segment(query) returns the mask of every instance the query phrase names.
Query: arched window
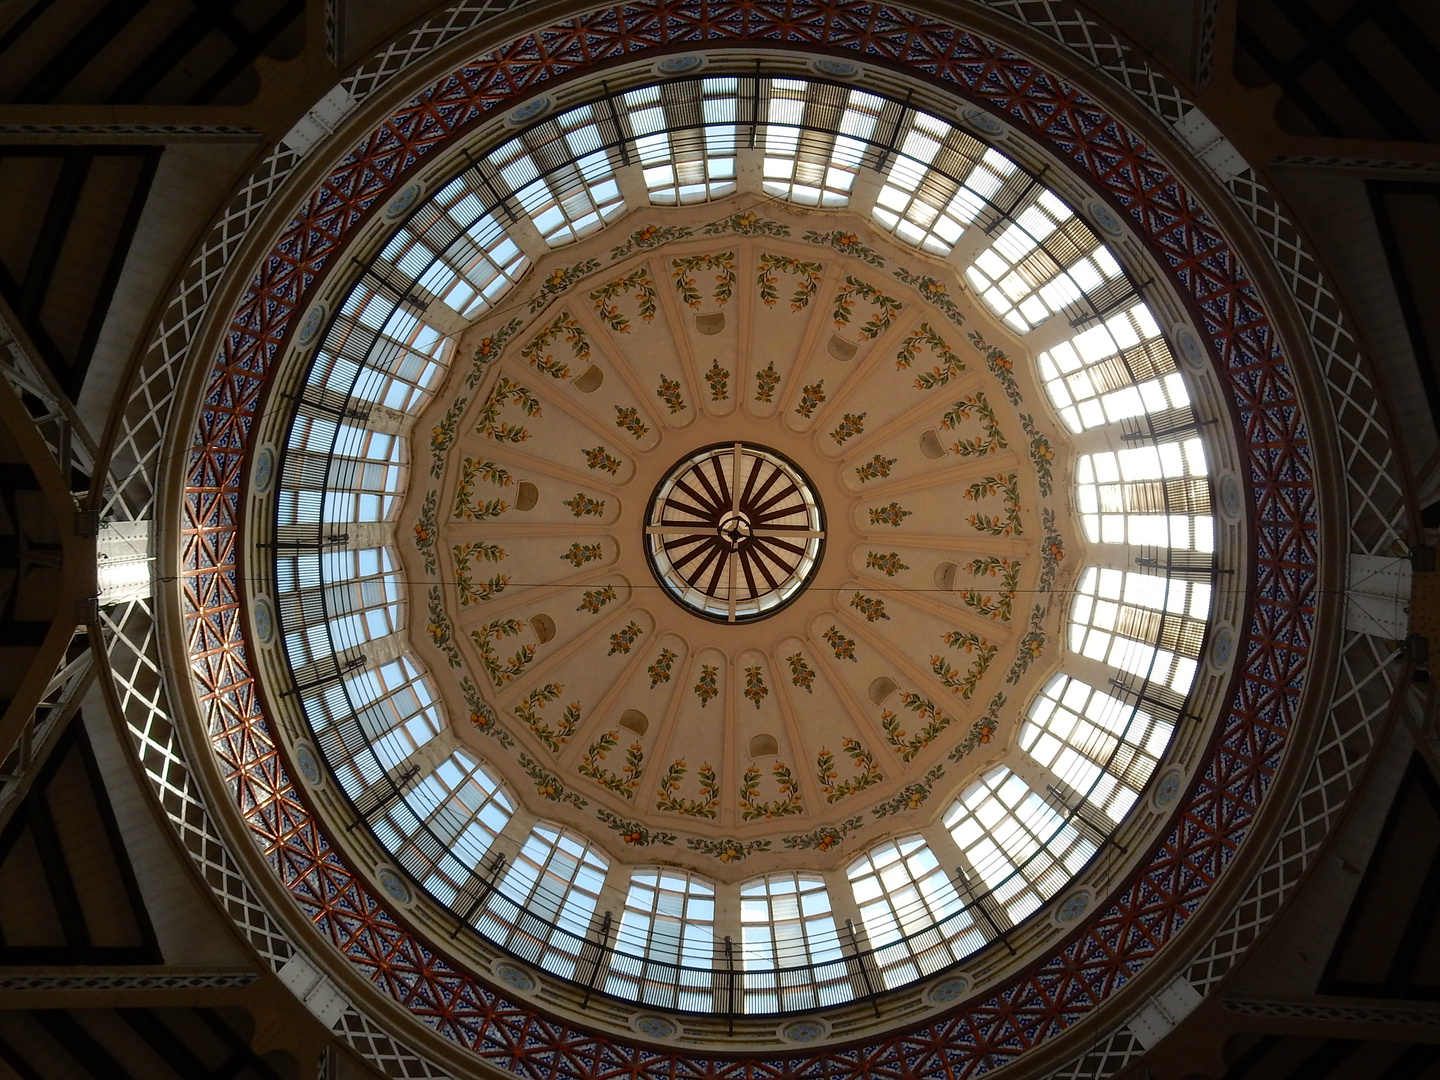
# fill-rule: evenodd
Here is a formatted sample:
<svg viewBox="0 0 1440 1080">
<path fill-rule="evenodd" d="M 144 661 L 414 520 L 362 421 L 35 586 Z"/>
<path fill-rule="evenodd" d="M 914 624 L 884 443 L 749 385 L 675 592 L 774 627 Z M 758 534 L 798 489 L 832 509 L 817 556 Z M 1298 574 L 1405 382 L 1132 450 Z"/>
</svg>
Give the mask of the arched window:
<svg viewBox="0 0 1440 1080">
<path fill-rule="evenodd" d="M 1136 678 L 1153 682 L 1183 696 L 1192 684 L 1209 611 L 1212 587 L 1210 583 L 1157 574 L 1088 566 L 1076 586 L 1069 626 L 1069 647 L 1073 652 L 1108 664 Z"/>
<path fill-rule="evenodd" d="M 992 312 L 1022 334 L 1071 305 L 1080 305 L 1077 314 L 1089 314 L 1092 306 L 1117 299 L 1130 289 L 1117 262 L 1091 229 L 1055 193 L 1042 188 L 1008 216 L 1012 219 L 1000 230 L 993 243 L 979 254 L 965 273 L 966 279 Z M 1090 304 L 1080 304 L 1085 295 L 1091 298 Z"/>
<path fill-rule="evenodd" d="M 544 821 L 537 822 L 476 923 L 480 932 L 525 959 L 566 978 L 575 978 L 576 959 L 589 931 L 609 862 L 585 837 Z"/>
<path fill-rule="evenodd" d="M 311 663 L 404 628 L 400 586 L 394 558 L 387 547 L 309 553 L 276 560 L 277 592 L 286 598 L 286 647 L 293 667 L 298 670 Z"/>
<path fill-rule="evenodd" d="M 1083 527 L 1089 542 L 1139 545 L 1205 553 L 1214 551 L 1214 526 L 1203 443 L 1198 438 L 1081 455 L 1076 465 L 1076 497 Z"/>
<path fill-rule="evenodd" d="M 977 879 L 969 884 L 976 894 L 989 890 L 989 900 L 1000 915 L 1011 923 L 1018 923 L 1059 892 L 1096 852 L 1096 845 L 1084 836 L 1063 815 L 1007 767 L 1002 764 L 987 771 L 957 799 L 943 819 Z"/>
<path fill-rule="evenodd" d="M 815 1007 L 849 999 L 852 995 L 825 881 L 819 874 L 779 872 L 741 884 L 742 959 L 744 970 L 744 1012 L 764 1012 Z"/>
<path fill-rule="evenodd" d="M 449 905 L 477 868 L 514 811 L 514 803 L 497 778 L 479 760 L 460 748 L 390 806 L 373 825 L 374 831 L 396 860 L 410 870 L 439 901 Z"/>
<path fill-rule="evenodd" d="M 669 869 L 638 869 L 632 873 L 627 899 L 616 939 L 606 991 L 625 998 L 668 1007 L 703 1010 L 712 1008 L 712 970 L 716 960 L 714 935 L 715 891 L 713 883 L 684 871 Z"/>
<path fill-rule="evenodd" d="M 1016 168 L 1008 158 L 946 122 L 926 114 L 914 114 L 882 185 L 871 217 L 900 239 L 938 256 L 948 255 L 966 228 L 971 224 Z"/>
<path fill-rule="evenodd" d="M 736 131 L 738 78 L 722 77 L 661 87 L 651 86 L 627 92 L 620 98 L 634 138 L 651 204 L 668 205 L 700 203 L 732 194 L 736 189 Z M 693 127 L 697 114 L 705 126 Z"/>
<path fill-rule="evenodd" d="M 922 836 L 917 835 L 876 844 L 848 866 L 847 872 L 880 973 L 887 987 L 898 987 L 946 966 L 984 944 L 986 938 L 979 932 L 951 881 Z"/>
<path fill-rule="evenodd" d="M 514 285 L 529 264 L 527 258 L 486 207 L 494 198 L 473 171 L 468 171 L 447 184 L 426 203 L 424 209 L 398 229 L 376 262 L 394 267 L 403 280 L 416 282 L 420 287 L 466 318 L 478 318 Z"/>
<path fill-rule="evenodd" d="M 885 102 L 861 91 L 810 83 L 805 80 L 776 78 L 770 81 L 763 141 L 763 191 L 799 205 L 838 207 L 849 203 L 858 169 Z"/>
<path fill-rule="evenodd" d="M 1037 360 L 1043 384 L 1060 417 L 1073 433 L 1140 415 L 1155 414 L 1188 406 L 1190 398 L 1157 323 L 1144 303 L 1138 301 L 1126 309 L 1039 354 Z"/>
<path fill-rule="evenodd" d="M 496 167 L 515 193 L 518 200 L 550 247 L 560 247 L 599 229 L 626 211 L 608 151 L 601 149 L 602 138 L 595 121 L 595 106 L 586 105 L 558 116 L 544 131 L 565 141 L 568 163 L 543 175 L 532 152 L 541 150 L 545 136 L 531 131 L 504 144 L 489 156 L 489 163 Z"/>
<path fill-rule="evenodd" d="M 1074 792 L 1104 813 L 1111 823 L 1118 823 L 1129 811 L 1156 766 L 1171 738 L 1173 725 L 1069 675 L 1055 674 L 1034 699 L 1020 731 L 1020 746 Z"/>
</svg>

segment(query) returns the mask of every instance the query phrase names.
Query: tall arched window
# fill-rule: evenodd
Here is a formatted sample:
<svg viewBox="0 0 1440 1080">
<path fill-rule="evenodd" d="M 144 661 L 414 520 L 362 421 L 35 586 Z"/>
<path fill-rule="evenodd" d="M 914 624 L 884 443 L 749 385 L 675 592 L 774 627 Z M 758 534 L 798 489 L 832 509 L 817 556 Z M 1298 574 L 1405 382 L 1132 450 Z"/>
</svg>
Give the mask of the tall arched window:
<svg viewBox="0 0 1440 1080">
<path fill-rule="evenodd" d="M 473 874 L 514 811 L 514 803 L 497 778 L 478 759 L 459 748 L 387 810 L 373 826 L 376 834 L 401 864 L 421 878 L 423 884 L 440 902 L 449 904 Z"/>
<path fill-rule="evenodd" d="M 874 845 L 846 869 L 880 973 L 887 987 L 900 986 L 944 967 L 984 944 L 985 937 L 978 932 L 946 870 L 941 866 L 922 836 L 915 835 Z"/>
<path fill-rule="evenodd" d="M 1150 546 L 1203 553 L 1214 551 L 1214 526 L 1203 444 L 1198 438 L 1081 455 L 1076 463 L 1076 497 L 1083 527 L 1089 542 Z"/>
<path fill-rule="evenodd" d="M 1020 732 L 1019 745 L 1075 793 L 1104 812 L 1112 824 L 1119 822 L 1128 812 L 1154 770 L 1172 735 L 1173 725 L 1064 673 L 1053 676 L 1033 701 Z"/>
<path fill-rule="evenodd" d="M 1073 652 L 1110 665 L 1134 677 L 1161 685 L 1182 696 L 1190 690 L 1209 612 L 1212 587 L 1210 583 L 1159 574 L 1091 567 L 1084 570 L 1075 590 L 1069 625 L 1069 647 Z"/>
<path fill-rule="evenodd" d="M 476 924 L 482 933 L 529 961 L 566 978 L 576 977 L 576 961 L 589 931 L 609 862 L 585 837 L 544 821 L 537 822 Z"/>
<path fill-rule="evenodd" d="M 744 970 L 744 1012 L 765 1012 L 815 1007 L 849 999 L 852 995 L 825 881 L 819 874 L 779 872 L 741 884 L 742 959 Z"/>
<path fill-rule="evenodd" d="M 985 772 L 951 807 L 943 819 L 977 879 L 969 884 L 977 896 L 986 890 L 998 914 L 1012 924 L 1020 922 L 1062 889 L 1095 853 L 1096 845 L 1065 820 L 1064 816 L 1007 767 L 1001 764 Z"/>
<path fill-rule="evenodd" d="M 715 884 L 680 869 L 637 869 L 632 874 L 606 986 L 607 991 L 618 996 L 663 1006 L 705 1010 L 712 1007 L 712 971 L 715 959 Z"/>
</svg>

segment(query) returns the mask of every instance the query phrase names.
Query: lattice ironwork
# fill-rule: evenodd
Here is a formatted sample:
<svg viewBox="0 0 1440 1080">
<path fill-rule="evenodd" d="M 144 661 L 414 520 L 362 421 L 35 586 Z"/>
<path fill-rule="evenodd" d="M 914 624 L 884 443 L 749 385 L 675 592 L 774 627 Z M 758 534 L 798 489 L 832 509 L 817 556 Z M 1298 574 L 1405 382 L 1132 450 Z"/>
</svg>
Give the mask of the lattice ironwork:
<svg viewBox="0 0 1440 1080">
<path fill-rule="evenodd" d="M 1312 566 L 1316 507 L 1306 471 L 1306 433 L 1279 349 L 1243 271 L 1208 218 L 1144 144 L 1062 81 L 991 45 L 901 10 L 838 3 L 755 6 L 745 25 L 705 24 L 688 3 L 637 5 L 632 25 L 622 25 L 614 8 L 553 30 L 544 49 L 519 44 L 504 78 L 486 87 L 485 63 L 455 74 L 385 126 L 384 140 L 364 143 L 297 220 L 295 238 L 322 220 L 342 232 L 349 204 L 361 208 L 460 124 L 543 83 L 564 67 L 677 43 L 724 46 L 745 36 L 855 51 L 869 60 L 918 67 L 965 88 L 1075 161 L 1123 205 L 1166 256 L 1206 319 L 1206 329 L 1232 382 L 1248 434 L 1267 443 L 1266 460 L 1250 459 L 1261 541 L 1256 632 L 1246 664 L 1252 675 L 1192 805 L 1195 848 L 1176 835 L 1114 909 L 1104 913 L 1083 940 L 1009 992 L 954 1019 L 862 1054 L 775 1061 L 777 1072 L 901 1068 L 912 1074 L 993 1067 L 1077 1018 L 1175 931 L 1222 867 L 1269 782 L 1295 707 L 1310 627 L 1313 577 L 1274 569 L 1286 558 Z M 254 715 L 232 594 L 212 604 L 214 583 L 226 575 L 233 522 L 238 453 L 201 452 L 198 468 L 215 481 L 192 497 L 189 544 L 204 563 L 188 589 L 197 671 L 241 799 L 256 798 L 257 819 L 278 826 L 278 807 L 301 814 L 297 827 L 271 838 L 313 868 L 325 846 L 297 804 Z M 1353 547 L 1378 551 L 1404 520 L 1397 465 L 1373 387 L 1325 283 L 1267 190 L 1246 173 L 1231 192 L 1290 276 L 1338 408 L 1344 456 L 1370 467 L 1351 479 Z M 209 821 L 168 720 L 151 612 L 137 603 L 108 620 L 116 690 L 162 803 L 217 892 L 270 963 L 278 965 L 292 948 L 270 924 Z M 128 402 L 117 442 L 115 513 L 147 517 L 178 374 L 215 286 L 245 231 L 300 158 L 282 147 L 265 160 L 207 240 L 166 315 Z M 260 376 L 282 339 L 302 287 L 297 258 L 318 266 L 328 254 L 285 239 L 280 248 L 284 279 L 259 279 L 231 335 L 242 354 L 223 356 L 215 392 L 235 392 L 202 436 L 208 446 L 243 446 Z M 1121 84 L 1157 116 L 1173 123 L 1190 107 L 1176 89 L 1089 20 L 1061 4 L 1014 1 L 992 8 L 1053 38 Z M 418 956 L 408 960 L 397 928 L 378 917 L 346 919 L 342 948 L 372 948 L 439 1028 L 469 994 L 464 979 Z M 533 1022 L 527 1010 L 483 994 L 464 1031 L 488 1030 L 478 1048 L 500 1067 L 519 1070 L 558 1060 L 551 1046 L 572 1039 L 562 1024 Z M 508 5 L 465 4 L 450 9 L 359 69 L 346 83 L 357 99 L 375 92 L 411 63 Z M 1393 683 L 1395 666 L 1366 641 L 1350 641 L 1337 692 L 1349 709 L 1331 734 L 1369 732 Z M 1348 791 L 1358 764 L 1321 753 L 1307 785 L 1323 808 L 1299 816 L 1305 839 L 1277 845 L 1268 865 L 1299 867 L 1266 895 L 1284 894 L 1325 831 L 1303 826 L 1326 819 Z M 347 1013 L 340 1026 L 360 1052 L 402 1074 L 437 1074 L 363 1019 Z M 358 902 L 350 911 L 375 911 L 347 873 L 325 885 Z M 1139 1051 L 1115 1035 L 1099 1074 L 1121 1066 Z M 1241 906 L 1235 918 L 1258 929 L 1276 902 Z M 583 1040 L 609 1061 L 640 1053 L 601 1039 Z M 1239 954 L 1219 941 L 1211 951 L 1217 972 Z M 1235 721 L 1258 708 L 1272 719 L 1257 726 Z M 1131 949 L 1125 967 L 1112 962 L 1116 941 Z M 646 1053 L 643 1067 L 661 1068 L 667 1056 Z"/>
</svg>

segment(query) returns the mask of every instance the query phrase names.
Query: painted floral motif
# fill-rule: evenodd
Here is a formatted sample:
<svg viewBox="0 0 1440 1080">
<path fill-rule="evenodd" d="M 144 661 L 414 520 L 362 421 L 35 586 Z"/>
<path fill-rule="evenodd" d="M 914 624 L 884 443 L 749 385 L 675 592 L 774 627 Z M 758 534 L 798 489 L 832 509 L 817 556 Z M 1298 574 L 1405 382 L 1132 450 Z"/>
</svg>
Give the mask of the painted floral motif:
<svg viewBox="0 0 1440 1080">
<path fill-rule="evenodd" d="M 768 696 L 769 690 L 764 681 L 761 666 L 748 666 L 744 669 L 745 681 L 744 697 L 752 702 L 758 711 L 764 698 Z"/>
<path fill-rule="evenodd" d="M 817 757 L 817 775 L 821 791 L 825 794 L 827 803 L 833 803 L 847 796 L 868 788 L 883 781 L 882 772 L 873 754 L 864 748 L 858 740 L 846 737 L 842 743 L 842 749 L 858 770 L 848 780 L 840 781 L 834 754 L 823 747 Z"/>
<path fill-rule="evenodd" d="M 500 410 L 507 404 L 517 405 L 527 417 L 535 418 L 543 415 L 539 400 L 526 387 L 506 377 L 501 377 L 497 381 L 479 415 L 475 429 L 477 433 L 498 442 L 507 443 L 518 443 L 530 439 L 530 432 L 525 427 L 499 421 Z"/>
<path fill-rule="evenodd" d="M 452 403 L 439 422 L 432 430 L 430 445 L 432 460 L 430 475 L 434 478 L 440 477 L 444 470 L 446 455 L 454 441 L 458 428 L 458 423 L 468 401 L 468 397 L 458 397 Z"/>
<path fill-rule="evenodd" d="M 611 475 L 617 474 L 621 464 L 620 460 L 609 453 L 602 444 L 593 448 L 581 449 L 586 461 L 587 467 L 593 470 L 599 470 Z"/>
<path fill-rule="evenodd" d="M 663 226 L 651 224 L 643 227 L 632 233 L 625 243 L 612 248 L 610 256 L 612 261 L 621 258 L 635 250 L 648 250 L 673 241 L 687 238 L 694 233 L 689 227 L 669 225 Z"/>
<path fill-rule="evenodd" d="M 898 528 L 906 517 L 911 516 L 913 512 L 903 509 L 898 502 L 892 501 L 886 506 L 869 508 L 870 524 L 875 525 L 887 525 Z"/>
<path fill-rule="evenodd" d="M 957 327 L 964 326 L 964 315 L 949 293 L 945 285 L 934 278 L 927 275 L 916 274 L 904 268 L 897 268 L 893 274 L 898 280 L 915 287 L 924 301 L 934 306 L 947 316 Z"/>
<path fill-rule="evenodd" d="M 506 749 L 512 748 L 515 744 L 514 738 L 505 728 L 492 707 L 484 701 L 475 685 L 468 676 L 462 676 L 458 683 L 469 710 L 469 720 L 481 733 L 494 738 Z"/>
<path fill-rule="evenodd" d="M 696 275 L 706 270 L 718 270 L 714 277 L 715 284 L 711 296 L 716 306 L 723 306 L 732 297 L 736 279 L 735 251 L 731 250 L 719 253 L 694 255 L 672 260 L 674 284 L 682 302 L 692 308 L 701 307 L 702 293 L 696 281 Z"/>
<path fill-rule="evenodd" d="M 599 500 L 589 497 L 582 492 L 578 492 L 571 498 L 561 503 L 570 509 L 573 517 L 591 516 L 602 517 L 605 510 L 605 500 Z"/>
<path fill-rule="evenodd" d="M 701 667 L 699 679 L 692 690 L 700 700 L 702 709 L 708 705 L 709 701 L 718 696 L 718 666 L 706 664 Z"/>
<path fill-rule="evenodd" d="M 871 813 L 878 819 L 917 809 L 925 803 L 936 784 L 944 775 L 944 766 L 938 764 L 929 770 L 921 780 L 907 786 L 889 800 L 873 808 Z"/>
<path fill-rule="evenodd" d="M 833 625 L 821 635 L 831 647 L 837 660 L 846 660 L 857 661 L 855 650 L 855 641 L 842 633 Z"/>
<path fill-rule="evenodd" d="M 588 295 L 600 320 L 617 333 L 628 333 L 630 328 L 629 320 L 620 310 L 614 299 L 622 293 L 632 293 L 637 306 L 637 316 L 645 322 L 653 321 L 657 310 L 658 293 L 646 267 L 642 265 L 631 272 L 601 286 Z"/>
<path fill-rule="evenodd" d="M 1002 349 L 987 344 L 977 330 L 968 335 L 970 341 L 986 360 L 989 370 L 1000 384 L 1007 398 L 1012 405 L 1019 406 L 1022 400 L 1022 395 L 1013 370 L 1013 363 Z"/>
<path fill-rule="evenodd" d="M 432 488 L 426 495 L 413 530 L 414 544 L 422 556 L 425 573 L 432 576 L 438 573 L 438 562 L 436 552 L 438 533 L 437 506 L 438 492 Z"/>
<path fill-rule="evenodd" d="M 972 724 L 971 728 L 963 740 L 954 747 L 947 756 L 949 761 L 958 762 L 967 756 L 980 746 L 991 742 L 998 727 L 998 717 L 1006 702 L 1006 695 L 1002 692 L 997 692 L 991 700 L 984 714 Z"/>
<path fill-rule="evenodd" d="M 563 692 L 563 684 L 548 683 L 529 692 L 513 709 L 514 713 L 553 754 L 558 754 L 562 746 L 568 742 L 581 721 L 581 711 L 579 702 L 573 702 L 563 708 L 561 720 L 553 730 L 539 713 L 543 706 L 558 699 Z"/>
<path fill-rule="evenodd" d="M 693 851 L 716 859 L 727 864 L 742 861 L 751 854 L 770 850 L 771 842 L 768 838 L 744 842 L 734 838 L 715 839 L 691 837 L 686 840 L 687 846 Z"/>
<path fill-rule="evenodd" d="M 861 483 L 874 479 L 888 477 L 894 464 L 899 460 L 895 458 L 887 458 L 877 453 L 871 460 L 855 468 L 855 472 Z"/>
<path fill-rule="evenodd" d="M 646 669 L 650 679 L 650 685 L 652 689 L 662 683 L 667 683 L 671 680 L 674 662 L 679 657 L 674 651 L 668 648 L 662 648 L 661 652 L 654 662 Z"/>
<path fill-rule="evenodd" d="M 1000 556 L 988 556 L 972 560 L 969 565 L 970 573 L 976 577 L 986 576 L 998 579 L 999 588 L 995 596 L 972 589 L 964 589 L 960 595 L 962 602 L 980 614 L 1001 621 L 1010 622 L 1013 602 L 1021 570 L 1021 563 Z"/>
<path fill-rule="evenodd" d="M 1055 451 L 1048 438 L 1039 432 L 1030 413 L 1019 413 L 1019 419 L 1028 441 L 1027 447 L 1037 478 L 1042 497 L 1049 497 L 1053 490 L 1053 464 L 1055 457 Z"/>
<path fill-rule="evenodd" d="M 978 502 L 981 498 L 1002 496 L 1005 511 L 1001 514 L 991 515 L 978 512 L 969 516 L 969 524 L 979 532 L 995 536 L 1019 536 L 1024 533 L 1019 511 L 1019 493 L 1018 478 L 1015 474 L 985 476 L 970 485 L 963 494 L 967 500 Z"/>
<path fill-rule="evenodd" d="M 887 741 L 906 763 L 910 761 L 931 743 L 954 722 L 955 718 L 946 714 L 936 706 L 934 702 L 915 693 L 902 691 L 901 702 L 905 709 L 916 714 L 917 719 L 924 724 L 913 736 L 901 727 L 901 718 L 891 710 L 882 711 L 881 722 Z"/>
<path fill-rule="evenodd" d="M 723 401 L 728 400 L 728 387 L 729 371 L 719 365 L 718 359 L 713 359 L 710 368 L 706 371 L 704 376 L 710 388 L 712 401 Z"/>
<path fill-rule="evenodd" d="M 551 343 L 562 335 L 569 346 L 576 361 L 582 362 L 588 359 L 591 351 L 586 333 L 570 313 L 562 311 L 556 318 L 521 349 L 521 356 L 539 371 L 555 379 L 564 380 L 570 378 L 570 369 L 568 365 L 556 359 L 550 349 Z"/>
<path fill-rule="evenodd" d="M 498 328 L 491 334 L 481 339 L 474 350 L 471 369 L 465 380 L 466 387 L 472 389 L 480 382 L 488 368 L 500 355 L 508 341 L 523 324 L 521 318 L 513 318 L 503 326 Z"/>
<path fill-rule="evenodd" d="M 569 267 L 557 268 L 549 273 L 543 281 L 540 291 L 528 301 L 528 311 L 532 314 L 541 310 L 549 303 L 551 298 L 570 289 L 581 279 L 601 268 L 600 260 L 591 258 Z"/>
<path fill-rule="evenodd" d="M 672 415 L 683 411 L 686 407 L 682 394 L 681 383 L 662 374 L 655 395 L 663 400 Z"/>
<path fill-rule="evenodd" d="M 914 384 L 918 389 L 927 390 L 944 385 L 966 369 L 966 365 L 937 332 L 926 322 L 922 322 L 917 330 L 908 335 L 903 339 L 895 361 L 897 370 L 910 368 L 924 345 L 940 362 L 928 372 L 922 372 L 916 379 Z"/>
<path fill-rule="evenodd" d="M 660 781 L 657 791 L 656 809 L 700 818 L 713 819 L 717 817 L 720 792 L 716 770 L 707 763 L 702 763 L 697 773 L 699 783 L 697 799 L 682 798 L 679 794 L 680 785 L 687 771 L 687 764 L 682 758 L 672 763 Z"/>
<path fill-rule="evenodd" d="M 1006 678 L 1006 684 L 1016 684 L 1032 664 L 1041 657 L 1048 640 L 1043 628 L 1043 621 L 1048 609 L 1045 604 L 1038 604 L 1033 607 L 1028 630 L 1019 643 L 1017 655 Z"/>
<path fill-rule="evenodd" d="M 638 409 L 634 407 L 622 407 L 618 405 L 614 407 L 617 414 L 616 426 L 628 432 L 637 440 L 641 439 L 649 431 L 649 427 L 640 418 Z"/>
<path fill-rule="evenodd" d="M 993 454 L 1009 445 L 999 428 L 997 417 L 984 392 L 978 390 L 972 395 L 967 395 L 952 405 L 951 409 L 943 415 L 941 426 L 946 429 L 953 430 L 958 428 L 962 422 L 973 417 L 979 419 L 984 429 L 984 434 L 955 442 L 950 448 L 950 452 L 959 456 L 972 457 Z"/>
<path fill-rule="evenodd" d="M 882 599 L 871 597 L 857 591 L 852 597 L 849 606 L 860 612 L 866 618 L 867 622 L 886 621 L 890 619 Z"/>
<path fill-rule="evenodd" d="M 806 662 L 802 653 L 797 652 L 786 658 L 786 663 L 790 666 L 792 684 L 808 693 L 813 693 L 813 686 L 816 673 Z"/>
<path fill-rule="evenodd" d="M 947 646 L 976 657 L 962 677 L 942 655 L 931 655 L 931 668 L 943 684 L 964 700 L 970 700 L 979 681 L 998 652 L 998 646 L 990 643 L 973 632 L 949 631 L 942 636 Z"/>
<path fill-rule="evenodd" d="M 705 225 L 703 232 L 709 235 L 718 235 L 732 233 L 743 235 L 763 235 L 785 237 L 790 236 L 790 227 L 785 224 L 763 218 L 751 211 L 741 211 L 722 220 Z"/>
<path fill-rule="evenodd" d="M 851 323 L 853 309 L 857 299 L 867 300 L 875 309 L 875 313 L 860 326 L 858 332 L 861 338 L 872 339 L 889 327 L 903 306 L 899 300 L 884 294 L 876 287 L 848 275 L 845 279 L 845 286 L 837 292 L 834 302 L 832 316 L 837 329 Z"/>
<path fill-rule="evenodd" d="M 625 763 L 618 774 L 604 767 L 603 760 L 617 746 L 619 739 L 618 729 L 603 734 L 586 749 L 578 769 L 579 774 L 590 778 L 606 789 L 626 799 L 633 799 L 644 772 L 644 753 L 642 745 L 638 741 L 631 744 L 626 753 Z"/>
<path fill-rule="evenodd" d="M 432 641 L 446 656 L 450 667 L 457 668 L 462 667 L 462 660 L 453 638 L 453 627 L 444 609 L 441 589 L 439 585 L 432 585 L 428 593 L 428 618 L 427 631 Z"/>
<path fill-rule="evenodd" d="M 496 655 L 492 643 L 522 634 L 524 626 L 518 619 L 511 618 L 492 621 L 479 629 L 473 630 L 470 635 L 481 657 L 482 665 L 490 677 L 495 688 L 499 689 L 519 676 L 534 658 L 538 646 L 526 643 L 508 660 L 503 661 Z"/>
<path fill-rule="evenodd" d="M 549 801 L 560 803 L 567 803 L 579 808 L 588 807 L 588 801 L 576 793 L 569 790 L 559 778 L 542 767 L 525 753 L 521 751 L 517 761 L 535 786 L 537 794 Z"/>
<path fill-rule="evenodd" d="M 1047 507 L 1042 509 L 1042 529 L 1044 536 L 1041 549 L 1042 561 L 1042 568 L 1037 585 L 1037 591 L 1044 593 L 1051 591 L 1058 572 L 1059 563 L 1065 558 L 1065 547 L 1063 538 L 1056 527 L 1054 509 Z"/>
<path fill-rule="evenodd" d="M 634 643 L 643 632 L 639 624 L 632 620 L 623 628 L 610 636 L 611 647 L 607 655 L 628 654 Z"/>
<path fill-rule="evenodd" d="M 582 544 L 577 542 L 572 544 L 568 550 L 559 557 L 564 561 L 570 562 L 572 566 L 578 567 L 592 561 L 599 560 L 602 556 L 601 543 Z"/>
<path fill-rule="evenodd" d="M 790 298 L 791 311 L 802 311 L 812 300 L 820 285 L 822 270 L 821 263 L 775 254 L 761 254 L 757 264 L 757 282 L 760 300 L 767 306 L 773 306 L 779 299 L 778 272 L 791 274 L 797 278 L 796 287 Z"/>
<path fill-rule="evenodd" d="M 596 819 L 618 834 L 624 843 L 631 846 L 644 847 L 658 845 L 672 846 L 678 838 L 674 833 L 656 830 L 652 830 L 643 824 L 625 819 L 604 808 L 596 808 Z"/>
<path fill-rule="evenodd" d="M 755 371 L 756 385 L 755 401 L 765 403 L 773 402 L 774 390 L 781 380 L 773 362 L 768 362 L 766 368 Z"/>
<path fill-rule="evenodd" d="M 828 434 L 838 445 L 842 445 L 851 438 L 863 434 L 864 422 L 867 412 L 863 412 L 859 414 L 849 413 L 843 414 L 840 424 Z"/>
<path fill-rule="evenodd" d="M 452 558 L 457 592 L 462 606 L 482 603 L 492 599 L 505 589 L 511 579 L 506 575 L 496 575 L 484 581 L 476 582 L 471 567 L 471 559 L 497 563 L 505 558 L 505 551 L 494 543 L 482 542 L 452 545 Z"/>
<path fill-rule="evenodd" d="M 861 243 L 856 233 L 837 230 L 822 232 L 811 230 L 803 234 L 803 240 L 810 243 L 830 247 L 843 255 L 858 258 L 874 266 L 883 268 L 886 262 L 885 258 L 873 249 Z"/>
<path fill-rule="evenodd" d="M 582 600 L 575 610 L 596 614 L 600 613 L 603 607 L 617 598 L 616 589 L 609 584 L 597 590 L 586 590 L 582 596 Z"/>
<path fill-rule="evenodd" d="M 456 520 L 482 521 L 498 516 L 509 509 L 508 504 L 499 499 L 475 499 L 474 492 L 477 481 L 491 482 L 501 487 L 511 486 L 513 479 L 509 472 L 492 461 L 467 457 L 462 459 L 452 512 Z"/>
<path fill-rule="evenodd" d="M 800 416 L 807 419 L 811 417 L 817 407 L 826 400 L 822 380 L 802 387 L 802 393 L 799 404 L 794 411 Z"/>
<path fill-rule="evenodd" d="M 867 553 L 866 568 L 879 570 L 889 577 L 895 577 L 900 571 L 909 570 L 909 565 L 902 562 L 897 552 L 882 553 L 871 551 Z"/>
<path fill-rule="evenodd" d="M 823 826 L 809 833 L 782 837 L 782 843 L 786 848 L 794 850 L 814 850 L 824 852 L 838 848 L 849 834 L 860 828 L 863 823 L 863 816 L 855 816 L 836 826 Z"/>
<path fill-rule="evenodd" d="M 742 820 L 748 821 L 789 816 L 800 813 L 802 809 L 800 788 L 789 767 L 777 760 L 771 768 L 779 789 L 779 798 L 764 803 L 759 799 L 761 771 L 757 765 L 749 766 L 744 775 L 740 792 Z"/>
</svg>

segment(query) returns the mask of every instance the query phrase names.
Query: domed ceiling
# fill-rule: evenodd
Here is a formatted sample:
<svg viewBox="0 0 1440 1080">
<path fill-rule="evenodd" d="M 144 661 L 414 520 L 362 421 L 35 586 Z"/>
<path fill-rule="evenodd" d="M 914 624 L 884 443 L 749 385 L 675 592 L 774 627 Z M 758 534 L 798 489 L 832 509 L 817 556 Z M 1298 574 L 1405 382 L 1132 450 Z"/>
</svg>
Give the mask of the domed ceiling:
<svg viewBox="0 0 1440 1080">
<path fill-rule="evenodd" d="M 796 863 L 825 865 L 869 840 L 934 816 L 971 777 L 1005 756 L 1017 736 L 1017 717 L 1057 658 L 1060 606 L 1051 601 L 1083 551 L 1066 496 L 1073 456 L 1036 383 L 1034 360 L 972 296 L 949 265 L 904 248 L 845 214 L 806 215 L 753 198 L 636 218 L 541 265 L 525 295 L 464 332 L 448 380 L 419 419 L 409 495 L 400 514 L 413 638 L 435 671 L 459 740 L 493 765 L 534 812 L 582 827 L 625 861 L 664 859 L 724 880 Z"/>
</svg>

